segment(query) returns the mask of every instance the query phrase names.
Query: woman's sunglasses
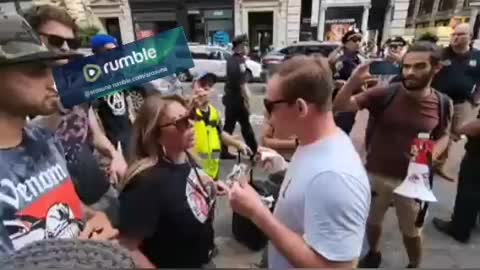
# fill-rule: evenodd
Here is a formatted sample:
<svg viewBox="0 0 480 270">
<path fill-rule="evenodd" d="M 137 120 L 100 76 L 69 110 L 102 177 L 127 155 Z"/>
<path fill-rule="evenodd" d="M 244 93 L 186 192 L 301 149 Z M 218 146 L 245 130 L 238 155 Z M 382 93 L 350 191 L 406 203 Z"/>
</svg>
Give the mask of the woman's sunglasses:
<svg viewBox="0 0 480 270">
<path fill-rule="evenodd" d="M 161 125 L 160 128 L 164 128 L 170 126 L 175 126 L 177 130 L 182 131 L 192 127 L 193 126 L 191 122 L 193 120 L 191 114 L 189 114 L 172 122 L 165 124 Z"/>
<path fill-rule="evenodd" d="M 59 36 L 51 34 L 40 33 L 40 35 L 45 36 L 47 39 L 49 45 L 56 48 L 62 48 L 62 47 L 66 41 L 69 48 L 73 50 L 80 48 L 81 42 L 79 39 L 73 38 L 66 38 Z"/>
</svg>

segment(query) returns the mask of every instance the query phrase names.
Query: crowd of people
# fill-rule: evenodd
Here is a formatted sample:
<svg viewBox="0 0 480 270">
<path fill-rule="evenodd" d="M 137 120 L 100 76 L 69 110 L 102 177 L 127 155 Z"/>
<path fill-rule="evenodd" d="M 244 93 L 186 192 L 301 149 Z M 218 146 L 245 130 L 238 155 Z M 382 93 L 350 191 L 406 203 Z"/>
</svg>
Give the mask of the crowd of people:
<svg viewBox="0 0 480 270">
<path fill-rule="evenodd" d="M 284 62 L 268 82 L 264 102 L 266 119 L 260 142 L 256 140 L 250 120 L 250 97 L 246 76 L 245 57 L 248 51 L 247 35 L 239 36 L 232 41 L 234 54 L 228 59 L 224 97 L 225 121 L 210 100 L 217 78 L 211 73 L 197 74 L 192 83 L 192 95 L 169 95 L 142 86 L 110 94 L 95 101 L 68 108 L 62 107 L 51 70 L 79 58 L 79 31 L 73 19 L 62 9 L 51 5 L 31 8 L 23 17 L 15 14 L 2 14 L 0 34 L 0 161 L 0 261 L 38 241 L 57 239 L 79 239 L 117 243 L 125 249 L 138 268 L 209 268 L 218 250 L 214 242 L 215 210 L 219 196 L 226 196 L 233 211 L 249 220 L 269 239 L 263 265 L 273 269 L 330 267 L 353 268 L 379 268 L 382 260 L 381 244 L 382 226 L 385 214 L 391 205 L 395 208 L 408 259 L 408 268 L 419 268 L 422 262 L 422 202 L 393 192 L 407 176 L 412 141 L 421 133 L 427 133 L 434 142 L 432 171 L 449 181 L 456 179 L 444 170 L 451 145 L 467 136 L 466 153 L 460 167 L 457 195 L 451 220 L 433 218 L 434 227 L 460 242 L 467 243 L 480 212 L 479 171 L 474 167 L 480 159 L 480 120 L 470 119 L 479 101 L 480 52 L 470 47 L 472 37 L 467 24 L 456 25 L 449 46 L 440 51 L 432 41 L 420 41 L 410 44 L 401 37 L 392 37 L 387 41 L 383 58 L 371 62 L 359 53 L 363 36 L 359 30 L 348 31 L 342 39 L 343 45 L 327 58 L 315 56 L 296 56 Z M 247 173 L 228 185 L 220 178 L 221 160 L 236 158 L 228 149 L 234 149 L 270 174 L 269 179 L 277 185 L 274 212 L 261 200 Z M 369 118 L 365 134 L 365 163 L 349 137 L 359 110 L 368 110 Z M 98 34 L 91 39 L 92 53 L 99 54 L 117 49 L 119 45 L 113 36 Z M 232 135 L 237 121 L 245 142 Z M 364 241 L 368 242 L 369 250 L 361 257 Z"/>
</svg>

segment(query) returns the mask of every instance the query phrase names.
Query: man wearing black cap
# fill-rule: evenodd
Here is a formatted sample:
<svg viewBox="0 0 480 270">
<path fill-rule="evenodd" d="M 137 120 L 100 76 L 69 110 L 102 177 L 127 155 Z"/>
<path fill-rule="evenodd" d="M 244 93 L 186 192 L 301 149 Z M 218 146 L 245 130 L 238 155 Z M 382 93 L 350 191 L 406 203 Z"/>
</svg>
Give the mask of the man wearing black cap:
<svg viewBox="0 0 480 270">
<path fill-rule="evenodd" d="M 105 240 L 115 236 L 118 232 L 112 228 L 106 216 L 102 213 L 91 211 L 83 206 L 76 192 L 69 173 L 61 144 L 52 133 L 27 121 L 27 115 L 50 115 L 59 109 L 59 98 L 55 88 L 51 67 L 57 60 L 68 58 L 71 54 L 49 51 L 23 18 L 17 15 L 2 15 L 0 20 L 0 79 L 2 83 L 0 91 L 0 153 L 0 230 L 0 256 L 19 249 L 32 242 L 44 239 L 73 238 L 81 237 Z M 83 227 L 84 214 L 92 216 Z"/>
<path fill-rule="evenodd" d="M 246 35 L 242 35 L 237 37 L 232 41 L 234 53 L 227 61 L 227 79 L 225 87 L 225 94 L 223 98 L 223 103 L 225 106 L 225 124 L 224 129 L 227 133 L 232 134 L 235 128 L 236 122 L 240 123 L 242 135 L 246 143 L 253 152 L 255 153 L 257 149 L 257 144 L 253 130 L 249 120 L 250 113 L 249 108 L 248 89 L 247 89 L 245 56 L 248 52 L 248 40 Z M 222 158 L 234 158 L 226 151 L 227 147 L 223 147 Z"/>
<path fill-rule="evenodd" d="M 385 59 L 391 63 L 400 64 L 406 51 L 406 47 L 407 43 L 405 39 L 402 38 L 404 37 L 398 36 L 393 36 L 386 41 L 386 46 Z M 400 69 L 399 72 L 400 74 Z"/>
<path fill-rule="evenodd" d="M 362 34 L 360 30 L 355 29 L 347 32 L 342 38 L 343 47 L 341 49 L 343 54 L 338 57 L 330 58 L 330 62 L 334 63 L 334 80 L 339 81 L 347 81 L 351 75 L 353 71 L 361 62 L 359 55 L 362 39 Z M 356 113 L 346 112 L 341 112 L 335 114 L 335 120 L 337 124 L 345 133 L 349 134 L 351 131 L 355 122 Z M 337 88 L 335 92 L 339 91 Z"/>
<path fill-rule="evenodd" d="M 406 51 L 406 47 L 407 43 L 402 37 L 398 36 L 393 36 L 386 41 L 385 46 L 384 56 L 384 60 L 375 61 L 371 63 L 370 68 L 370 73 L 377 79 L 377 83 L 387 84 L 393 82 L 401 82 L 401 64 L 404 55 Z"/>
</svg>

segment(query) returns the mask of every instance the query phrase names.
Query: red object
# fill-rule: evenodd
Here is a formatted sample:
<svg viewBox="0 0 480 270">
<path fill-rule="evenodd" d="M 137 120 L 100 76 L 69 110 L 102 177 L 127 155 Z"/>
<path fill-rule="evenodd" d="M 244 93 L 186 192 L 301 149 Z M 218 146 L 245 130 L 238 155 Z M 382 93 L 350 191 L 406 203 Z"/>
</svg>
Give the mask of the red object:
<svg viewBox="0 0 480 270">
<path fill-rule="evenodd" d="M 411 150 L 412 157 L 412 161 L 416 163 L 425 164 L 429 165 L 430 161 L 430 157 L 433 152 L 434 145 L 434 141 L 430 139 L 418 138 L 414 139 Z"/>
<path fill-rule="evenodd" d="M 138 39 L 143 39 L 154 36 L 154 31 L 150 30 L 142 30 L 137 33 Z"/>
</svg>

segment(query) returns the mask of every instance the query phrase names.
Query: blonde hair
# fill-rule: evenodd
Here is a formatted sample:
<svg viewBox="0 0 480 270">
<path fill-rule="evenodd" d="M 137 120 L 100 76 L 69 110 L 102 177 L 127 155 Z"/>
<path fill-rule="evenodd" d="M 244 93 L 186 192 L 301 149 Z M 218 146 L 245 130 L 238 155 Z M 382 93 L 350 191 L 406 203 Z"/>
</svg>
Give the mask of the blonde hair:
<svg viewBox="0 0 480 270">
<path fill-rule="evenodd" d="M 120 189 L 123 189 L 129 183 L 132 178 L 143 171 L 156 165 L 159 160 L 165 157 L 165 153 L 164 148 L 158 143 L 158 139 L 161 134 L 161 130 L 159 126 L 160 120 L 166 109 L 172 103 L 177 102 L 184 106 L 188 105 L 182 97 L 176 95 L 164 97 L 159 93 L 155 93 L 148 96 L 140 109 L 137 117 L 133 126 L 133 132 L 131 141 L 131 145 L 129 161 L 129 166 L 125 177 L 120 182 Z"/>
</svg>

